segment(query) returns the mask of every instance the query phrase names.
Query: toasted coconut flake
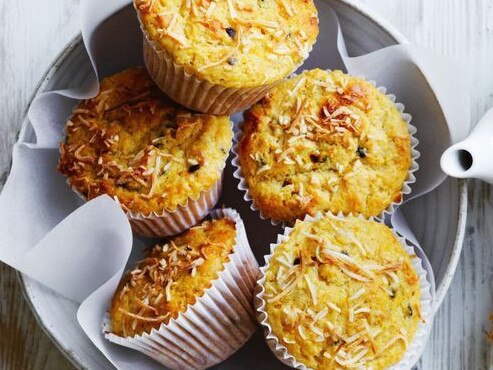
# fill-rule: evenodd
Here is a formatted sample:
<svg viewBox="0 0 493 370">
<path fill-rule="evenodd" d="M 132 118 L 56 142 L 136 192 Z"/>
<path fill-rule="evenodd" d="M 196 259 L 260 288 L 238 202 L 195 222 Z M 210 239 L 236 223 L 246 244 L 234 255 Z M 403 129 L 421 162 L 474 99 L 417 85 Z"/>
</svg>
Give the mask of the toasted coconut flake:
<svg viewBox="0 0 493 370">
<path fill-rule="evenodd" d="M 286 258 L 285 256 L 279 256 L 281 257 L 277 257 L 276 260 L 277 261 L 288 268 L 289 269 L 291 269 L 293 266 Z"/>
<path fill-rule="evenodd" d="M 233 56 L 235 52 L 231 52 L 224 57 L 215 62 L 212 62 L 208 64 L 202 66 L 198 68 L 197 69 L 198 72 L 201 72 L 207 69 L 221 64 L 226 62 Z"/>
<path fill-rule="evenodd" d="M 120 293 L 120 294 L 119 298 L 122 299 L 123 297 L 129 289 L 129 288 L 128 284 L 125 284 L 125 285 L 122 289 Z"/>
<path fill-rule="evenodd" d="M 359 356 L 351 357 L 348 356 L 348 359 L 341 359 L 337 357 L 335 357 L 335 361 L 340 365 L 347 368 L 357 368 L 363 366 L 364 366 L 365 362 L 357 362 L 368 352 L 367 348 L 366 351 L 362 351 L 357 355 Z"/>
<path fill-rule="evenodd" d="M 351 301 L 355 300 L 362 296 L 365 292 L 366 291 L 365 288 L 362 288 L 360 289 L 353 295 L 348 299 Z"/>
<path fill-rule="evenodd" d="M 354 310 L 352 307 L 349 309 L 348 320 L 351 324 L 352 323 L 354 322 Z"/>
<path fill-rule="evenodd" d="M 346 274 L 350 277 L 356 280 L 363 282 L 368 282 L 371 280 L 367 278 L 357 274 L 349 270 L 343 266 L 339 266 L 340 269 Z"/>
<path fill-rule="evenodd" d="M 297 329 L 299 334 L 303 340 L 307 340 L 308 338 L 304 329 L 302 325 L 300 325 L 302 324 L 298 325 Z"/>
<path fill-rule="evenodd" d="M 274 49 L 273 50 L 274 53 L 278 55 L 287 55 L 291 53 L 291 49 L 285 45 L 282 45 L 278 46 Z"/>
<path fill-rule="evenodd" d="M 325 308 L 324 309 L 320 311 L 315 315 L 313 319 L 315 321 L 313 322 L 317 322 L 320 319 L 326 316 L 328 312 L 328 310 L 329 309 Z"/>
<path fill-rule="evenodd" d="M 390 340 L 384 347 L 380 349 L 379 354 L 381 354 L 386 350 L 391 347 L 400 340 L 404 343 L 405 348 L 407 348 L 408 344 L 408 342 L 406 338 L 402 335 L 397 335 L 397 336 Z"/>
<path fill-rule="evenodd" d="M 339 313 L 343 312 L 342 311 L 341 308 L 338 307 L 338 306 L 331 302 L 327 302 L 327 306 L 333 310 Z"/>
<path fill-rule="evenodd" d="M 316 289 L 313 282 L 309 276 L 310 275 L 304 275 L 304 278 L 307 284 L 312 300 L 314 305 L 316 305 L 318 302 Z"/>
<path fill-rule="evenodd" d="M 346 343 L 349 344 L 361 338 L 361 334 L 360 333 L 356 333 L 351 336 L 346 338 L 343 338 Z"/>
<path fill-rule="evenodd" d="M 354 311 L 354 315 L 356 315 L 364 313 L 371 313 L 371 309 L 367 307 L 363 307 L 361 308 L 360 308 Z"/>
<path fill-rule="evenodd" d="M 94 158 L 91 156 L 82 156 L 81 154 L 82 150 L 87 146 L 83 144 L 74 152 L 74 157 L 79 161 L 92 161 Z"/>
<path fill-rule="evenodd" d="M 383 286 L 379 284 L 378 283 L 378 287 L 384 291 L 391 296 L 395 295 L 394 294 L 394 292 L 393 292 L 389 289 L 388 288 Z"/>
<path fill-rule="evenodd" d="M 286 11 L 286 12 L 289 16 L 293 16 L 294 13 L 293 12 L 291 5 L 289 4 L 289 0 L 281 0 L 281 2 L 283 6 Z"/>
<path fill-rule="evenodd" d="M 166 300 L 168 303 L 171 299 L 171 286 L 173 282 L 172 280 L 169 280 L 167 284 L 166 285 L 165 290 Z"/>
<path fill-rule="evenodd" d="M 155 172 L 155 168 L 150 168 L 148 169 L 142 173 L 142 175 L 147 176 L 151 175 Z"/>
<path fill-rule="evenodd" d="M 388 265 L 380 266 L 376 266 L 378 267 L 374 269 L 378 271 L 378 273 L 384 273 L 390 271 L 396 271 L 402 268 L 404 262 L 400 261 L 399 262 L 390 264 Z"/>
<path fill-rule="evenodd" d="M 287 337 L 283 337 L 283 341 L 288 344 L 293 344 L 297 342 L 294 340 L 289 340 Z"/>
<path fill-rule="evenodd" d="M 300 78 L 298 82 L 297 82 L 293 88 L 289 93 L 290 96 L 295 96 L 300 88 L 306 81 L 306 77 L 301 77 L 303 78 Z"/>
<path fill-rule="evenodd" d="M 229 9 L 230 16 L 232 19 L 236 19 L 238 16 L 235 6 L 234 1 L 232 0 L 227 0 L 228 9 Z"/>
<path fill-rule="evenodd" d="M 283 291 L 277 295 L 273 297 L 268 299 L 267 301 L 270 303 L 274 302 L 279 300 L 285 296 L 291 293 L 294 288 L 295 288 L 299 281 L 299 279 L 301 275 L 299 275 L 294 278 L 292 283 L 289 286 L 285 287 Z"/>
<path fill-rule="evenodd" d="M 216 3 L 213 1 L 211 1 L 207 10 L 205 13 L 205 17 L 210 19 L 216 7 Z"/>
<path fill-rule="evenodd" d="M 261 27 L 272 28 L 277 28 L 279 27 L 279 23 L 274 21 L 269 21 L 250 19 L 242 19 L 238 18 L 237 21 L 244 24 L 249 25 L 253 25 Z"/>
<path fill-rule="evenodd" d="M 154 301 L 153 305 L 154 303 L 154 305 L 158 305 L 164 297 L 163 293 L 161 291 Z"/>
<path fill-rule="evenodd" d="M 170 313 L 168 313 L 164 315 L 156 317 L 148 317 L 132 313 L 128 311 L 121 307 L 117 309 L 123 314 L 133 318 L 139 320 L 146 322 L 162 322 L 166 320 L 169 317 Z"/>
<path fill-rule="evenodd" d="M 156 309 L 148 304 L 148 299 L 147 299 L 143 301 L 137 298 L 136 297 L 136 302 L 140 305 L 145 309 L 152 311 L 155 315 L 158 315 L 158 313 Z"/>
<path fill-rule="evenodd" d="M 400 279 L 394 271 L 385 271 L 386 275 L 387 275 L 391 278 L 394 283 L 394 284 L 398 285 L 400 283 Z"/>
<path fill-rule="evenodd" d="M 257 170 L 256 175 L 257 173 L 257 175 L 262 173 L 271 169 L 271 166 L 267 165 L 265 165 L 261 167 Z"/>
<path fill-rule="evenodd" d="M 167 33 L 172 32 L 173 29 L 175 25 L 177 20 L 178 14 L 175 13 L 169 23 L 166 29 L 166 31 Z"/>
<path fill-rule="evenodd" d="M 321 329 L 317 327 L 313 324 L 310 325 L 310 330 L 314 333 L 319 337 L 325 338 L 324 337 L 324 333 Z"/>
</svg>

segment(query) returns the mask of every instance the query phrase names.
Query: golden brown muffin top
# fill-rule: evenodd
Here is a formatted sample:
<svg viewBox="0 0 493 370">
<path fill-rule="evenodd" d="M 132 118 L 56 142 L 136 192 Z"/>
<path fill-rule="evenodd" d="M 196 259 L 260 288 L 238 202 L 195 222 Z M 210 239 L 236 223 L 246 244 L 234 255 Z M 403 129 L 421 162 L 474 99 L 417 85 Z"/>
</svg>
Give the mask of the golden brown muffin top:
<svg viewBox="0 0 493 370">
<path fill-rule="evenodd" d="M 208 81 L 213 84 L 237 88 L 258 86 L 275 82 L 284 78 L 294 71 L 308 55 L 319 33 L 317 11 L 312 0 L 221 0 L 217 1 L 205 0 L 133 0 L 145 31 L 149 37 L 160 49 L 165 51 L 176 63 L 185 67 L 186 71 Z"/>
<path fill-rule="evenodd" d="M 421 295 L 419 278 L 406 251 L 389 228 L 382 224 L 353 217 L 341 219 L 331 215 L 327 215 L 319 220 L 307 222 L 298 221 L 288 238 L 275 249 L 265 276 L 265 292 L 266 310 L 273 333 L 296 360 L 314 369 L 371 368 L 375 370 L 384 369 L 400 361 L 417 330 L 421 317 Z"/>
<path fill-rule="evenodd" d="M 111 311 L 112 333 L 124 337 L 142 334 L 169 322 L 172 318 L 176 318 L 180 312 L 185 312 L 188 306 L 194 304 L 197 298 L 201 297 L 224 268 L 236 242 L 236 232 L 235 223 L 231 220 L 225 218 L 217 220 L 206 221 L 163 245 L 156 245 L 139 265 L 125 277 L 113 297 Z"/>
<path fill-rule="evenodd" d="M 392 101 L 366 80 L 335 71 L 331 72 L 315 69 L 301 74 L 276 86 L 266 97 L 252 107 L 245 115 L 243 134 L 239 146 L 239 157 L 242 171 L 253 199 L 263 213 L 271 219 L 291 222 L 306 215 L 329 210 L 335 213 L 360 213 L 366 216 L 377 216 L 393 202 L 400 202 L 402 189 L 411 165 L 411 145 L 407 124 Z"/>
<path fill-rule="evenodd" d="M 194 113 L 173 103 L 160 92 L 143 68 L 132 68 L 104 79 L 101 83 L 100 93 L 94 98 L 82 101 L 74 110 L 66 128 L 66 139 L 60 146 L 60 161 L 58 170 L 67 177 L 69 185 L 88 199 L 107 194 L 119 201 L 123 209 L 146 214 L 176 209 L 178 205 L 186 204 L 189 198 L 197 199 L 202 191 L 208 190 L 220 179 L 231 145 L 233 133 L 228 116 L 214 116 Z"/>
</svg>

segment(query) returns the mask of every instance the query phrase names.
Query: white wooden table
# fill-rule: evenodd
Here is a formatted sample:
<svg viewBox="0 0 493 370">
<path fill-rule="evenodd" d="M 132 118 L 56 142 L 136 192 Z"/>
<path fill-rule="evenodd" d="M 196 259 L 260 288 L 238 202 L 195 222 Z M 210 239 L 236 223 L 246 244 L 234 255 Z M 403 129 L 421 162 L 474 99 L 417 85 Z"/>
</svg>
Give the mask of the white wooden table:
<svg viewBox="0 0 493 370">
<path fill-rule="evenodd" d="M 486 369 L 489 347 L 483 332 L 489 328 L 488 317 L 493 308 L 493 195 L 491 187 L 478 181 L 469 181 L 469 218 L 463 253 L 452 285 L 435 320 L 434 327 L 427 350 L 422 358 L 422 368 L 427 370 Z M 10 152 L 29 99 L 39 79 L 61 48 L 78 32 L 79 26 L 77 11 L 79 0 L 22 0 L 24 1 L 0 1 L 0 191 L 6 179 L 10 161 Z M 367 6 L 383 15 L 413 43 L 429 48 L 463 62 L 464 72 L 471 75 L 472 85 L 470 89 L 472 122 L 476 122 L 493 103 L 493 0 L 362 0 Z M 65 359 L 39 327 L 23 298 L 15 273 L 5 265 L 0 265 L 0 369 L 73 369 L 72 365 Z M 456 88 L 469 89 L 464 85 Z"/>
</svg>

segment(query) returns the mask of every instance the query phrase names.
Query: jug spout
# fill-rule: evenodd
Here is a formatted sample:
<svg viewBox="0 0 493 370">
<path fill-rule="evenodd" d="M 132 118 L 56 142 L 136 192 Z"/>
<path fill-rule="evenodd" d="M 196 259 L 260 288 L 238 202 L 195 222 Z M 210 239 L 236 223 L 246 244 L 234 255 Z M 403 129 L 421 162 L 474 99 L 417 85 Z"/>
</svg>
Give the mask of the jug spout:
<svg viewBox="0 0 493 370">
<path fill-rule="evenodd" d="M 458 178 L 477 178 L 493 184 L 493 158 L 490 154 L 493 149 L 493 109 L 490 109 L 478 124 L 470 136 L 463 141 L 452 146 L 444 152 L 441 158 L 441 167 L 444 172 L 450 176 Z"/>
<path fill-rule="evenodd" d="M 441 158 L 441 168 L 447 175 L 458 178 L 462 178 L 475 177 L 473 174 L 477 175 L 477 171 L 473 170 L 473 165 L 478 163 L 474 159 L 473 154 L 469 148 L 461 142 L 447 149 L 443 154 Z"/>
</svg>

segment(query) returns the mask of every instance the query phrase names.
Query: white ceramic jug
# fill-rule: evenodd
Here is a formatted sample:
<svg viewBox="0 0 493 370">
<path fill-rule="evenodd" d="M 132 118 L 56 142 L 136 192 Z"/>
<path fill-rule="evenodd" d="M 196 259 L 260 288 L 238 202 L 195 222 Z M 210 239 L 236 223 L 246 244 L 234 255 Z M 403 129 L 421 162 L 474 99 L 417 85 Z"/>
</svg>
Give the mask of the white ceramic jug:
<svg viewBox="0 0 493 370">
<path fill-rule="evenodd" d="M 444 152 L 441 158 L 441 167 L 444 172 L 450 176 L 458 178 L 477 178 L 493 184 L 493 156 L 488 155 L 493 146 L 493 107 L 484 116 L 470 135 L 464 140 L 452 146 Z"/>
</svg>

